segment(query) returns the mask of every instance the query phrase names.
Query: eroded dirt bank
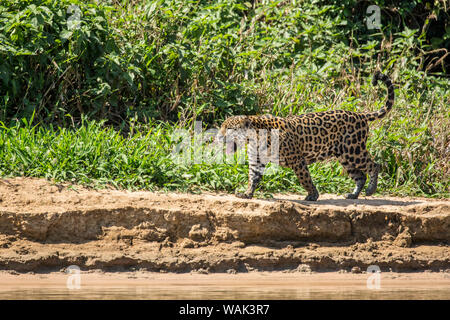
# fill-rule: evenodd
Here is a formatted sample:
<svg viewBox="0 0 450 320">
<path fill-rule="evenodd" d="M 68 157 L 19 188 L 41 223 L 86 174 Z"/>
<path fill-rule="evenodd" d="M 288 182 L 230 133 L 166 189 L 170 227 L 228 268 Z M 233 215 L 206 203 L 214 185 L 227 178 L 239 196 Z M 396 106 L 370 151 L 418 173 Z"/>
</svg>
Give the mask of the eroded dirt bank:
<svg viewBox="0 0 450 320">
<path fill-rule="evenodd" d="M 439 200 L 371 197 L 355 200 L 345 200 L 329 195 L 322 195 L 318 202 L 312 203 L 295 200 L 304 197 L 297 195 L 281 195 L 269 200 L 242 200 L 230 195 L 212 195 L 171 194 L 109 190 L 92 191 L 78 186 L 56 185 L 41 179 L 18 178 L 0 180 L 0 269 L 20 271 L 59 270 L 74 264 L 82 269 L 121 270 L 140 270 L 178 272 L 244 272 L 254 270 L 280 270 L 304 272 L 341 270 L 359 272 L 374 264 L 386 271 L 450 270 L 450 200 Z"/>
</svg>

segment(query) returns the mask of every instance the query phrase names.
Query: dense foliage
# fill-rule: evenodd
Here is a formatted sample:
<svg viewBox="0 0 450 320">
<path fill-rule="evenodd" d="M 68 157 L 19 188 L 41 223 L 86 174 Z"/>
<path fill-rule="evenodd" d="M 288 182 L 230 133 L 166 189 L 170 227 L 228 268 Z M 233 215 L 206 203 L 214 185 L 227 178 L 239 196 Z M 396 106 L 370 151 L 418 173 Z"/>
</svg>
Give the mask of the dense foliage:
<svg viewBox="0 0 450 320">
<path fill-rule="evenodd" d="M 377 66 L 390 75 L 396 85 L 397 101 L 387 119 L 373 123 L 369 148 L 383 169 L 380 189 L 395 193 L 438 195 L 448 194 L 450 171 L 448 160 L 450 156 L 450 82 L 449 78 L 450 10 L 446 1 L 359 1 L 355 0 L 253 1 L 229 0 L 206 1 L 168 0 L 145 1 L 3 0 L 0 4 L 0 120 L 4 125 L 0 132 L 0 174 L 41 176 L 92 183 L 110 183 L 123 187 L 152 187 L 230 189 L 246 180 L 246 167 L 231 169 L 228 165 L 180 167 L 171 161 L 169 155 L 173 143 L 158 139 L 145 142 L 162 152 L 149 164 L 134 162 L 122 164 L 114 154 L 130 158 L 129 152 L 115 144 L 108 145 L 112 153 L 102 152 L 101 158 L 108 156 L 103 167 L 81 153 L 64 161 L 64 153 L 44 153 L 53 148 L 42 141 L 57 144 L 62 141 L 96 145 L 103 150 L 107 133 L 120 140 L 119 145 L 135 142 L 137 132 L 130 129 L 136 122 L 146 124 L 139 133 L 149 139 L 155 136 L 144 133 L 157 127 L 169 135 L 175 126 L 192 127 L 194 120 L 202 120 L 205 126 L 216 126 L 228 115 L 269 113 L 284 115 L 339 108 L 358 111 L 375 110 L 384 102 L 385 90 L 370 86 L 370 77 Z M 311 167 L 315 180 L 329 181 L 326 190 L 345 192 L 351 184 L 351 180 L 341 175 L 341 167 L 333 162 Z M 272 177 L 265 175 L 264 186 L 271 190 L 291 190 L 296 181 L 291 172 L 282 170 Z M 381 7 L 381 29 L 369 29 L 367 23 L 371 16 L 366 10 L 372 3 Z M 84 116 L 91 120 L 103 119 L 116 130 L 82 120 Z M 184 180 L 175 183 L 166 172 L 173 172 Z M 95 140 L 76 140 L 88 127 L 93 130 L 82 137 Z M 42 152 L 24 152 L 39 146 Z M 206 178 L 193 179 L 198 173 Z"/>
</svg>

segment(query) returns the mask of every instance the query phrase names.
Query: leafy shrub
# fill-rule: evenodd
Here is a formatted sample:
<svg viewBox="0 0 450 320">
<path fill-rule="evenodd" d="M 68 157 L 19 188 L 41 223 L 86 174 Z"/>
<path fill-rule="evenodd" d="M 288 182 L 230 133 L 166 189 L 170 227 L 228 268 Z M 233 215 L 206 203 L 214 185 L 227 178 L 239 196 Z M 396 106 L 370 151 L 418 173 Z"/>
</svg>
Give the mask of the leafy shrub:
<svg viewBox="0 0 450 320">
<path fill-rule="evenodd" d="M 131 130 L 130 125 L 136 122 L 152 124 L 158 119 L 176 126 L 191 127 L 194 120 L 202 120 L 208 126 L 216 126 L 228 115 L 270 113 L 280 116 L 338 108 L 357 111 L 377 110 L 383 102 L 385 90 L 371 87 L 370 78 L 376 67 L 380 67 L 393 78 L 396 88 L 396 103 L 388 118 L 372 124 L 369 146 L 377 161 L 383 164 L 382 186 L 406 193 L 434 194 L 448 191 L 450 145 L 449 126 L 450 83 L 448 77 L 450 35 L 449 8 L 445 1 L 398 1 L 376 0 L 369 3 L 381 7 L 381 29 L 368 30 L 366 23 L 368 3 L 355 0 L 259 1 L 231 0 L 206 1 L 164 0 L 141 1 L 127 0 L 109 0 L 84 2 L 73 0 L 5 0 L 0 3 L 0 119 L 6 128 L 14 128 L 24 117 L 47 127 L 51 136 L 54 125 L 78 128 L 84 116 L 93 120 L 104 120 L 125 135 Z M 323 167 L 314 165 L 311 172 L 319 179 L 341 173 L 340 167 L 332 162 Z M 265 183 L 281 189 L 293 180 L 265 178 Z M 68 9 L 74 4 L 80 9 L 80 24 L 73 28 L 74 11 Z M 3 174 L 18 174 L 17 165 L 3 168 Z M 155 185 L 162 186 L 167 176 L 162 175 Z M 217 180 L 199 178 L 198 185 Z M 28 175 L 42 175 L 37 171 L 22 171 Z M 291 177 L 292 173 L 283 170 L 283 175 Z M 116 174 L 108 181 L 116 181 Z M 9 150 L 15 154 L 19 148 Z"/>
</svg>

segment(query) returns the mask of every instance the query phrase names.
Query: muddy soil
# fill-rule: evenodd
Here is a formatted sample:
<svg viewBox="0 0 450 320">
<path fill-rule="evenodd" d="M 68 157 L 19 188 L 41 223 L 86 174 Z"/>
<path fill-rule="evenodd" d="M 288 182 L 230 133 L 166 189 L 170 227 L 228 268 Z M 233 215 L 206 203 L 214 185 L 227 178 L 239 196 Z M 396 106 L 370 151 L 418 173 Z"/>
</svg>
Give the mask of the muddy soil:
<svg viewBox="0 0 450 320">
<path fill-rule="evenodd" d="M 69 184 L 55 184 L 43 179 L 16 178 L 0 180 L 0 269 L 16 272 L 40 272 L 64 270 L 68 265 L 77 265 L 83 270 L 121 271 L 184 272 L 204 273 L 221 272 L 236 273 L 254 271 L 311 272 L 318 271 L 363 272 L 371 265 L 378 265 L 382 271 L 450 271 L 450 199 L 436 200 L 420 198 L 367 197 L 356 200 L 345 200 L 335 195 L 322 195 L 317 202 L 312 203 L 298 200 L 304 197 L 299 195 L 275 195 L 274 199 L 243 200 L 227 194 L 191 194 L 140 192 L 130 192 L 119 190 L 92 190 Z"/>
</svg>

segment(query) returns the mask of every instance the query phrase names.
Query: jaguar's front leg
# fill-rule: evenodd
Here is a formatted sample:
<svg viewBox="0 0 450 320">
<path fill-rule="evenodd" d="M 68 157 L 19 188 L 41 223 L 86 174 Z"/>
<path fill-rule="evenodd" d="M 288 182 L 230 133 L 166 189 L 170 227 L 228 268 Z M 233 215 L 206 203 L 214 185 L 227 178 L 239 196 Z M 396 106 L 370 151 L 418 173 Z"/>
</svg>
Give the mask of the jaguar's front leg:
<svg viewBox="0 0 450 320">
<path fill-rule="evenodd" d="M 292 167 L 299 180 L 299 181 L 308 193 L 308 194 L 304 200 L 307 201 L 315 201 L 318 199 L 319 195 L 318 191 L 314 185 L 309 172 L 307 165 L 305 161 L 301 161 L 292 166 Z"/>
<path fill-rule="evenodd" d="M 249 168 L 249 176 L 248 187 L 245 193 L 237 192 L 236 191 L 236 196 L 240 198 L 249 199 L 251 199 L 262 178 L 265 166 L 266 165 L 260 164 L 256 165 L 250 165 Z"/>
</svg>

